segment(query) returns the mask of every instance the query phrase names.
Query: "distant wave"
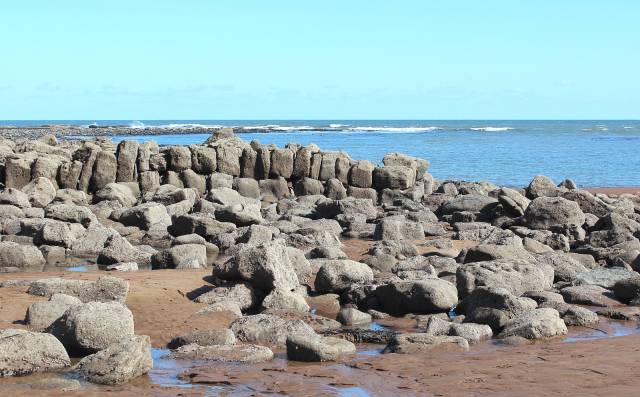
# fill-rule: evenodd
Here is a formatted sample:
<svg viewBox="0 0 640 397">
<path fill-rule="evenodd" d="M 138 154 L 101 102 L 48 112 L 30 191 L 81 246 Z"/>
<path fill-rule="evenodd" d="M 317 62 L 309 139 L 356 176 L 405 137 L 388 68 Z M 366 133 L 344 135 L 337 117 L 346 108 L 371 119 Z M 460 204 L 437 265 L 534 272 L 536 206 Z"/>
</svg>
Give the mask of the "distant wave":
<svg viewBox="0 0 640 397">
<path fill-rule="evenodd" d="M 353 127 L 347 128 L 348 131 L 379 132 L 395 132 L 399 133 L 422 132 L 428 132 L 443 129 L 440 127 L 436 127 L 432 126 L 426 127 L 383 127 L 367 126 L 365 127 Z"/>
<path fill-rule="evenodd" d="M 496 132 L 513 130 L 515 128 L 509 127 L 493 127 L 487 126 L 489 127 L 475 127 L 469 128 L 470 130 L 475 131 L 492 132 Z"/>
</svg>

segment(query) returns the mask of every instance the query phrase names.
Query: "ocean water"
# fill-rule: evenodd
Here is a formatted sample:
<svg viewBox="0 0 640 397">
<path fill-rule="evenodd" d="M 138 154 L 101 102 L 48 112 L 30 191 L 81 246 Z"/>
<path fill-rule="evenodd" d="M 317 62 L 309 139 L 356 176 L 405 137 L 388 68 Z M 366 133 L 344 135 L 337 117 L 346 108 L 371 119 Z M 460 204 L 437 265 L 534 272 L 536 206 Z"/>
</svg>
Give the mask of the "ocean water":
<svg viewBox="0 0 640 397">
<path fill-rule="evenodd" d="M 314 143 L 324 150 L 345 150 L 355 159 L 366 159 L 380 164 L 385 153 L 397 151 L 428 159 L 431 163 L 430 172 L 437 178 L 475 181 L 484 180 L 507 186 L 526 186 L 535 175 L 544 174 L 558 182 L 569 177 L 582 187 L 640 186 L 640 121 L 521 121 L 467 120 L 463 121 L 365 120 L 259 120 L 249 121 L 235 120 L 219 121 L 197 120 L 112 120 L 108 121 L 78 120 L 42 121 L 0 121 L 0 125 L 19 125 L 23 126 L 47 124 L 102 125 L 123 125 L 141 129 L 141 136 L 113 137 L 115 141 L 123 139 L 155 140 L 162 145 L 202 143 L 210 134 L 166 134 L 150 137 L 142 135 L 145 128 L 161 131 L 171 128 L 242 126 L 248 131 L 239 136 L 248 141 L 256 139 L 263 143 L 282 146 L 290 142 L 305 144 Z"/>
</svg>

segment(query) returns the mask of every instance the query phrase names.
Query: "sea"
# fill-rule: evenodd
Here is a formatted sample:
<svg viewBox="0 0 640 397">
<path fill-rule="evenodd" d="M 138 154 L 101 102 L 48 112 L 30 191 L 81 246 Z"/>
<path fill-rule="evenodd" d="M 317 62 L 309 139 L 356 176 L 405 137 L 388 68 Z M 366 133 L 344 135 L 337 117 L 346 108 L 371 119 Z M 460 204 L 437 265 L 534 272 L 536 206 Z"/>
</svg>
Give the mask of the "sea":
<svg viewBox="0 0 640 397">
<path fill-rule="evenodd" d="M 127 126 L 140 130 L 140 135 L 114 136 L 112 140 L 135 139 L 142 141 L 153 139 L 162 145 L 202 143 L 210 133 L 172 134 L 171 129 L 194 129 L 227 127 L 245 127 L 240 137 L 248 141 L 256 139 L 262 143 L 283 146 L 290 142 L 305 144 L 314 143 L 324 150 L 343 150 L 355 159 L 367 159 L 379 164 L 387 152 L 400 152 L 427 159 L 431 162 L 430 171 L 436 178 L 475 181 L 485 180 L 504 186 L 525 187 L 535 175 L 547 175 L 557 182 L 570 178 L 582 187 L 615 187 L 640 186 L 640 120 L 573 120 L 569 121 L 513 120 L 37 120 L 27 121 L 5 120 L 0 125 L 31 126 L 54 124 L 66 124 L 82 126 Z M 150 129 L 168 133 L 149 137 L 144 134 Z"/>
</svg>

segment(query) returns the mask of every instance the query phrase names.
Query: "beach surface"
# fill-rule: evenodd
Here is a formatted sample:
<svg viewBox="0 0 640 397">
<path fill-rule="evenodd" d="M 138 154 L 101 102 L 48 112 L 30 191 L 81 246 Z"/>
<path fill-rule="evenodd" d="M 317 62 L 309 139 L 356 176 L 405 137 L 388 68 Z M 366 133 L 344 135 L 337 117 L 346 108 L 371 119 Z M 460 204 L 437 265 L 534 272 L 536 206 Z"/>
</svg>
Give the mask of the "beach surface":
<svg viewBox="0 0 640 397">
<path fill-rule="evenodd" d="M 212 364 L 183 369 L 182 377 L 189 380 L 191 388 L 160 387 L 147 375 L 124 386 L 102 386 L 88 385 L 77 391 L 37 391 L 43 395 L 92 396 L 116 395 L 121 396 L 147 396 L 166 395 L 205 396 L 211 387 L 220 387 L 233 395 L 259 395 L 278 393 L 294 396 L 329 395 L 380 396 L 398 395 L 407 396 L 555 396 L 636 396 L 640 381 L 637 376 L 640 366 L 637 358 L 640 351 L 640 333 L 624 336 L 602 338 L 566 343 L 563 337 L 520 346 L 497 346 L 487 342 L 472 346 L 469 352 L 437 351 L 419 354 L 376 354 L 380 346 L 371 345 L 361 353 L 343 358 L 337 362 L 321 364 L 289 363 L 282 359 L 266 363 L 247 366 Z M 222 312 L 205 316 L 195 313 L 204 306 L 190 300 L 184 295 L 207 284 L 202 280 L 211 272 L 202 270 L 194 271 L 159 270 L 137 272 L 119 276 L 130 282 L 130 290 L 126 303 L 134 314 L 136 333 L 150 335 L 155 348 L 162 348 L 173 337 L 195 329 L 225 328 L 232 320 Z M 27 294 L 25 287 L 0 287 L 0 328 L 25 327 L 21 323 L 29 304 L 45 299 Z M 105 273 L 101 272 L 72 273 L 62 272 L 0 274 L 0 282 L 11 279 L 35 279 L 53 277 L 94 280 Z M 0 395 L 31 396 L 35 390 L 24 386 L 30 378 L 0 379 Z M 572 329 L 572 335 L 599 334 L 588 328 Z M 595 327 L 607 329 L 604 323 Z"/>
</svg>

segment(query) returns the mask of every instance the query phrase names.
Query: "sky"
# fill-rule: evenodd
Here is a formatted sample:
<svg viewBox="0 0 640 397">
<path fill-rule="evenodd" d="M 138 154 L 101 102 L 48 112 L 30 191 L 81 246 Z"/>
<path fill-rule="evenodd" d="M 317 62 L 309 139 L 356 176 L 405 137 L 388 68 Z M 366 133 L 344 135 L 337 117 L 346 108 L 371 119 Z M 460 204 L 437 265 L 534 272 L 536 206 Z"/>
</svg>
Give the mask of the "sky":
<svg viewBox="0 0 640 397">
<path fill-rule="evenodd" d="M 242 119 L 640 119 L 640 0 L 531 0 L 527 1 L 331 0 L 134 0 L 3 0 L 0 9 L 0 120 L 59 120 Z"/>
</svg>

